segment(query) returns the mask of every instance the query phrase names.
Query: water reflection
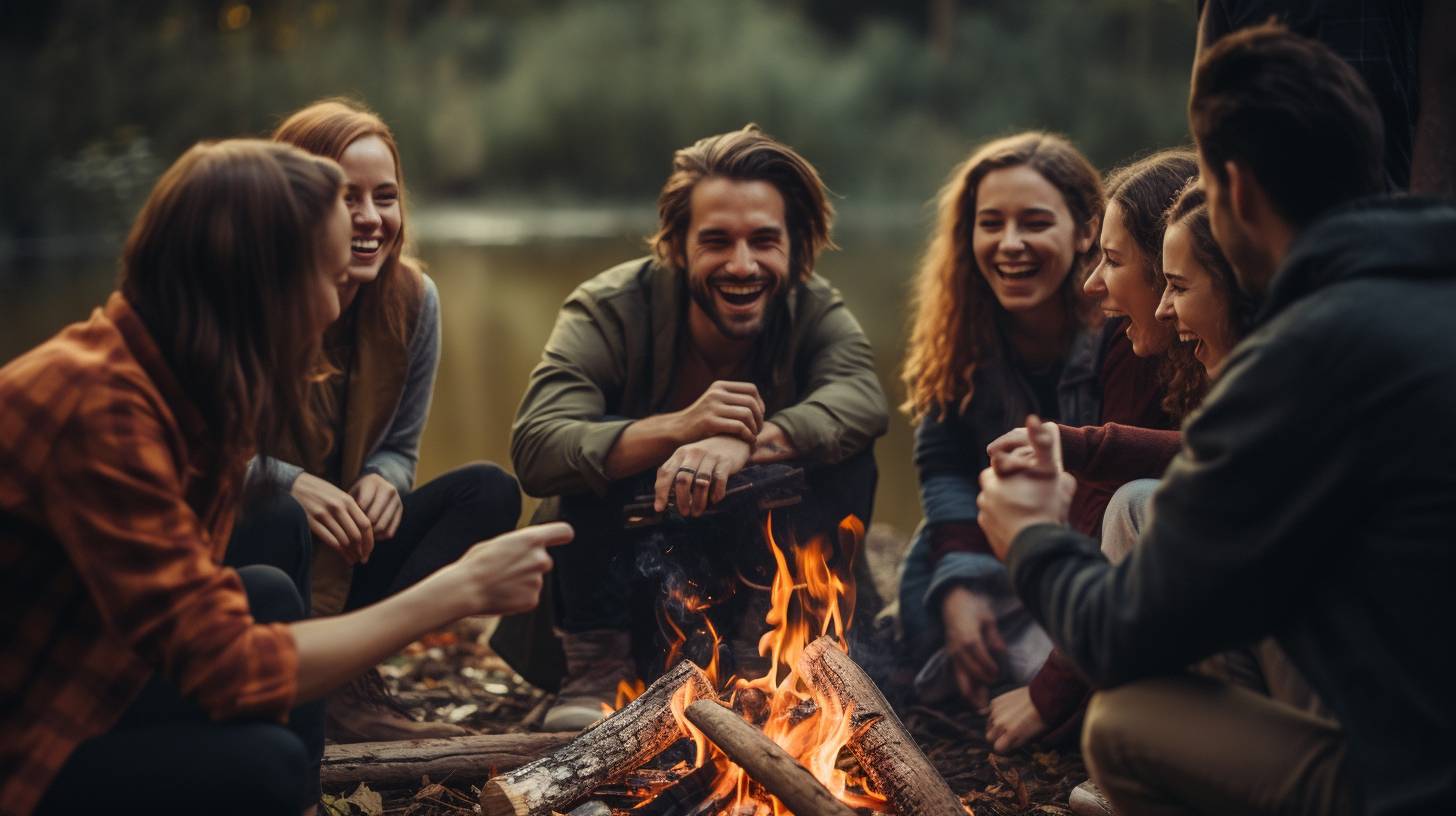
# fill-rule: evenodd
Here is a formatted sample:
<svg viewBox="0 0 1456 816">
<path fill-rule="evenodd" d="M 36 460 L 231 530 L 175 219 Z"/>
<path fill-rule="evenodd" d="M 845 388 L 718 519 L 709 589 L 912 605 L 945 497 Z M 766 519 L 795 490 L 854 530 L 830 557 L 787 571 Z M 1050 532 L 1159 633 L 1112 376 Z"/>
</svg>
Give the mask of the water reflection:
<svg viewBox="0 0 1456 816">
<path fill-rule="evenodd" d="M 425 480 L 469 459 L 486 459 L 509 465 L 509 427 L 531 368 L 536 364 L 561 301 L 583 279 L 620 262 L 645 253 L 640 236 L 648 229 L 623 221 L 603 221 L 602 232 L 616 232 L 609 236 L 566 238 L 497 225 L 494 240 L 481 240 L 479 230 L 446 228 L 453 222 L 441 219 L 421 231 L 420 254 L 442 293 L 443 351 L 430 420 L 423 438 L 419 476 Z M 903 351 L 907 282 L 920 239 L 912 230 L 839 235 L 842 250 L 825 255 L 818 271 L 838 287 L 874 344 L 878 373 L 893 404 L 903 395 L 895 371 Z M 84 319 L 114 285 L 114 261 L 109 258 L 59 260 L 45 265 L 44 273 L 23 286 L 0 277 L 4 322 L 0 329 L 0 360 L 7 361 L 74 320 Z M 876 446 L 880 472 L 876 519 L 908 532 L 918 520 L 909 426 L 901 414 L 894 415 L 889 434 Z M 483 223 L 467 213 L 452 214 L 455 226 Z"/>
</svg>

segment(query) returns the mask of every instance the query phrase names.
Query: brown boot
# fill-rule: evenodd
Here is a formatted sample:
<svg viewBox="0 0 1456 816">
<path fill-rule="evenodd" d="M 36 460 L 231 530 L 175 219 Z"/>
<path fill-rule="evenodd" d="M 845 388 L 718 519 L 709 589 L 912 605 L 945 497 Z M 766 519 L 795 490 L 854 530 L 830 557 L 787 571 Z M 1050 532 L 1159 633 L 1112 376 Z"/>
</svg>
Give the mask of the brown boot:
<svg viewBox="0 0 1456 816">
<path fill-rule="evenodd" d="M 339 743 L 369 742 L 464 736 L 475 732 L 462 726 L 441 722 L 422 722 L 414 720 L 385 687 L 383 680 L 376 669 L 370 668 L 364 674 L 337 690 L 326 699 L 325 733 L 328 738 Z"/>
<path fill-rule="evenodd" d="M 610 707 L 614 704 L 619 683 L 636 675 L 630 656 L 630 637 L 627 632 L 612 630 L 593 630 L 579 633 L 562 633 L 567 669 L 557 700 L 546 714 L 541 726 L 543 731 L 578 731 L 586 728 L 603 718 L 603 705 Z"/>
</svg>

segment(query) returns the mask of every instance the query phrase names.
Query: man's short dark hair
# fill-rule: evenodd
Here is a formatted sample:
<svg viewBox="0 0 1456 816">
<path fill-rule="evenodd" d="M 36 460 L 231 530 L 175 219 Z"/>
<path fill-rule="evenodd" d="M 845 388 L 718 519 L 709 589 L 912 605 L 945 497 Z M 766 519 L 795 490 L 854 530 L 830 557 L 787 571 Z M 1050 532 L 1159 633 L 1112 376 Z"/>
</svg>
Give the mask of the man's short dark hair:
<svg viewBox="0 0 1456 816">
<path fill-rule="evenodd" d="M 663 264 L 681 264 L 685 252 L 686 234 L 691 218 L 691 194 L 697 183 L 707 178 L 719 177 L 737 181 L 763 181 L 772 184 L 783 198 L 790 243 L 790 279 L 796 282 L 808 279 L 821 250 L 834 247 L 830 237 L 834 211 L 817 169 L 791 148 L 762 132 L 755 124 L 748 124 L 742 129 L 704 138 L 675 152 L 672 173 L 661 190 L 658 203 L 659 223 L 657 232 L 648 239 L 655 255 Z"/>
<path fill-rule="evenodd" d="M 1386 190 L 1383 162 L 1383 126 L 1379 108 L 1357 72 L 1327 47 L 1272 23 L 1233 32 L 1210 47 L 1196 66 L 1189 106 L 1190 127 L 1208 169 L 1226 183 L 1225 161 L 1235 160 L 1247 165 L 1282 217 L 1299 227 L 1338 204 Z"/>
</svg>

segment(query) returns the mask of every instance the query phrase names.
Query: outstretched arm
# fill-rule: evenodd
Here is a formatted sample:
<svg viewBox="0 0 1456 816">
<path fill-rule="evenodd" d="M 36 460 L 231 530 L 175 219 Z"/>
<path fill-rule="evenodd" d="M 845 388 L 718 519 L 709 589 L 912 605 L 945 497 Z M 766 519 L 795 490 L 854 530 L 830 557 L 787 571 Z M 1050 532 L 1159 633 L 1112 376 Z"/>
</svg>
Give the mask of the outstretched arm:
<svg viewBox="0 0 1456 816">
<path fill-rule="evenodd" d="M 478 543 L 458 561 L 443 568 L 408 589 L 369 607 L 336 617 L 316 618 L 290 625 L 298 655 L 298 700 L 317 699 L 402 648 L 420 635 L 471 614 L 511 614 L 535 607 L 544 577 L 552 562 L 545 548 L 571 540 L 572 527 L 560 522 L 521 529 Z"/>
<path fill-rule="evenodd" d="M 1185 666 L 1194 660 L 1269 631 L 1284 618 L 1302 580 L 1295 573 L 1317 557 L 1313 549 L 1344 537 L 1362 504 L 1346 475 L 1354 468 L 1350 426 L 1311 420 L 1336 399 L 1350 400 L 1339 377 L 1300 377 L 1298 388 L 1281 388 L 1277 399 L 1270 399 L 1268 383 L 1287 383 L 1290 371 L 1331 371 L 1350 353 L 1348 342 L 1339 342 L 1327 335 L 1248 350 L 1229 362 L 1223 385 L 1186 431 L 1187 448 L 1172 464 L 1155 499 L 1153 523 L 1133 553 L 1117 567 L 1108 563 L 1090 539 L 1055 524 L 1041 523 L 1014 530 L 1009 559 L 1014 584 L 1028 608 L 1095 685 L 1110 685 Z M 1359 414 L 1352 407 L 1347 415 L 1352 423 Z"/>
</svg>

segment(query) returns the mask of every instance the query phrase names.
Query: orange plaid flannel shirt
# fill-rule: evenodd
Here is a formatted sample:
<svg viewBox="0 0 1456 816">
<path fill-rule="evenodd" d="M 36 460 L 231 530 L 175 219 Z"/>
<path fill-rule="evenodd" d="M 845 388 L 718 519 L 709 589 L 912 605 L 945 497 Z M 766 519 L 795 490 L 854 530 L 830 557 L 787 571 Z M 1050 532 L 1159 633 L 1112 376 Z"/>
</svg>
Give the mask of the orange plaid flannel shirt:
<svg viewBox="0 0 1456 816">
<path fill-rule="evenodd" d="M 214 462 L 200 413 L 187 401 L 144 325 L 119 293 L 101 309 L 0 369 L 0 583 L 9 588 L 0 592 L 0 815 L 32 812 L 55 775 L 79 743 L 109 730 L 154 671 L 160 671 L 215 718 L 286 716 L 296 697 L 298 658 L 288 627 L 254 623 L 237 572 L 220 566 L 235 513 L 241 466 Z"/>
</svg>

